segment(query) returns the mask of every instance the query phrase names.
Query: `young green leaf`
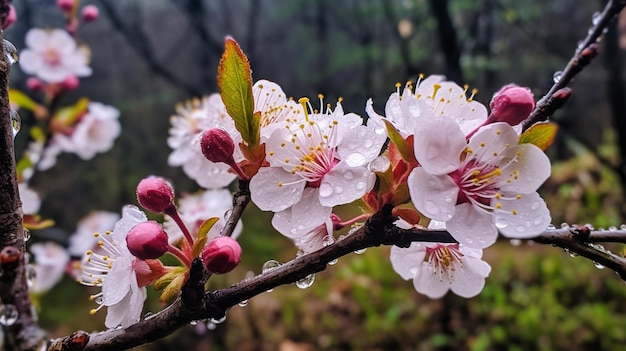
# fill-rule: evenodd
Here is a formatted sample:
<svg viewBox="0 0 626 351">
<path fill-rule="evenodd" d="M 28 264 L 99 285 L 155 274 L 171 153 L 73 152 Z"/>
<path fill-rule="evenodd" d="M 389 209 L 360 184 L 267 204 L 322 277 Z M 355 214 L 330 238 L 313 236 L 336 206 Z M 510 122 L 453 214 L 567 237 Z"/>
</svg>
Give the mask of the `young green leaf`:
<svg viewBox="0 0 626 351">
<path fill-rule="evenodd" d="M 416 162 L 413 150 L 413 145 L 403 138 L 392 123 L 387 120 L 383 119 L 387 129 L 390 140 L 395 145 L 403 159 L 407 162 Z"/>
<path fill-rule="evenodd" d="M 194 244 L 192 250 L 192 256 L 197 258 L 207 242 L 207 235 L 209 231 L 213 226 L 219 219 L 218 217 L 213 217 L 204 221 L 200 227 L 198 233 L 197 239 Z"/>
<path fill-rule="evenodd" d="M 528 143 L 533 144 L 545 151 L 553 142 L 555 138 L 556 134 L 558 130 L 558 126 L 554 123 L 539 123 L 534 125 L 520 135 L 519 144 Z"/>
<path fill-rule="evenodd" d="M 249 145 L 258 145 L 260 138 L 260 118 L 254 116 L 254 104 L 252 90 L 252 78 L 250 65 L 247 58 L 235 40 L 229 37 L 225 43 L 225 50 L 222 56 L 219 64 L 217 81 L 223 102 L 229 115 L 233 118 L 236 128 L 241 134 L 244 141 Z"/>
</svg>

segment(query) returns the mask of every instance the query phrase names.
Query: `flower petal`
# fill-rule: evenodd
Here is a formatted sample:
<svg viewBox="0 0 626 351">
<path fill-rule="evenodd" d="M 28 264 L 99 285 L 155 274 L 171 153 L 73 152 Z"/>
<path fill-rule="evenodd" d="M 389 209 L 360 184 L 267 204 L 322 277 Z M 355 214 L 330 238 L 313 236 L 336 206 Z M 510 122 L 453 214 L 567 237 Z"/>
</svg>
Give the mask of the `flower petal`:
<svg viewBox="0 0 626 351">
<path fill-rule="evenodd" d="M 123 256 L 119 256 L 114 261 L 113 266 L 104 279 L 102 284 L 103 304 L 107 306 L 111 306 L 118 303 L 129 293 L 131 278 L 136 280 L 133 273 L 132 263 L 129 257 Z"/>
<path fill-rule="evenodd" d="M 440 175 L 449 173 L 457 169 L 460 163 L 460 155 L 467 145 L 465 136 L 455 121 L 448 117 L 444 116 L 435 116 L 431 114 L 431 116 L 425 116 L 416 120 L 414 132 L 415 136 L 414 141 L 414 146 L 415 156 L 418 162 L 431 174 Z"/>
<path fill-rule="evenodd" d="M 300 201 L 305 185 L 305 183 L 299 175 L 288 172 L 279 167 L 264 167 L 259 169 L 259 172 L 250 180 L 251 199 L 262 210 L 267 211 L 278 212 L 286 209 L 299 201 Z"/>
<path fill-rule="evenodd" d="M 416 291 L 433 299 L 440 298 L 445 295 L 452 285 L 446 274 L 440 276 L 434 272 L 432 265 L 426 262 L 422 262 L 420 269 L 418 269 L 414 277 L 413 283 Z"/>
<path fill-rule="evenodd" d="M 322 206 L 319 201 L 319 197 L 315 188 L 305 188 L 301 200 L 288 209 L 276 213 L 272 219 L 272 224 L 276 230 L 285 236 L 291 239 L 295 239 L 306 234 L 314 228 L 328 220 L 332 211 L 331 207 Z"/>
<path fill-rule="evenodd" d="M 493 222 L 493 215 L 478 210 L 470 203 L 463 203 L 456 206 L 453 218 L 446 222 L 446 226 L 451 235 L 462 244 L 470 248 L 482 249 L 492 245 L 496 241 L 498 234 L 496 227 Z"/>
<path fill-rule="evenodd" d="M 421 243 L 413 242 L 409 248 L 401 248 L 396 246 L 392 246 L 390 252 L 390 260 L 393 268 L 403 279 L 408 280 L 413 278 L 417 270 L 421 265 L 424 260 L 426 252 L 424 247 Z"/>
<path fill-rule="evenodd" d="M 410 172 L 408 179 L 408 183 L 411 199 L 416 209 L 429 218 L 439 221 L 448 221 L 454 216 L 455 210 L 455 206 L 458 195 L 459 189 L 451 177 L 444 175 L 433 175 L 428 172 L 422 167 L 417 167 Z"/>
<path fill-rule="evenodd" d="M 503 153 L 513 146 L 517 145 L 518 141 L 518 135 L 511 126 L 503 122 L 498 122 L 481 127 L 470 139 L 467 146 L 473 151 L 473 156 L 477 158 L 479 163 L 485 163 L 495 165 L 500 162 Z"/>
<path fill-rule="evenodd" d="M 323 206 L 333 207 L 338 205 L 350 203 L 361 197 L 374 186 L 375 179 L 375 175 L 365 167 L 349 167 L 343 160 L 323 177 L 318 191 L 320 202 Z"/>
<path fill-rule="evenodd" d="M 541 149 L 534 145 L 530 144 L 521 144 L 507 150 L 503 157 L 508 160 L 514 160 L 501 167 L 503 169 L 502 174 L 497 181 L 501 184 L 500 190 L 524 194 L 535 192 L 539 187 L 551 174 L 551 167 L 550 160 Z"/>
<path fill-rule="evenodd" d="M 455 275 L 451 285 L 451 290 L 456 294 L 462 297 L 469 298 L 473 297 L 480 293 L 484 287 L 485 283 L 485 277 L 489 274 L 491 267 L 485 262 L 479 259 L 472 257 L 466 256 L 462 258 L 463 268 L 463 272 L 458 272 Z"/>
<path fill-rule="evenodd" d="M 528 238 L 533 237 L 544 231 L 551 222 L 551 217 L 548 209 L 545 203 L 538 193 L 523 194 L 520 199 L 506 200 L 500 200 L 502 211 L 498 211 L 494 216 L 495 224 L 502 234 L 508 237 L 515 238 Z"/>
</svg>

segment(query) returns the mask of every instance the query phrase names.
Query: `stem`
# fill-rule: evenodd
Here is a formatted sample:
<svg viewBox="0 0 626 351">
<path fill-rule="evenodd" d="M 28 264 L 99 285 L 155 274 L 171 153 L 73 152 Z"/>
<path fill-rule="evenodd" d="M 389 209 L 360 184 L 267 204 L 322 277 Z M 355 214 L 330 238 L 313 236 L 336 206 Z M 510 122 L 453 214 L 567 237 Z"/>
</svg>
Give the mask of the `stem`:
<svg viewBox="0 0 626 351">
<path fill-rule="evenodd" d="M 164 211 L 164 213 L 172 218 L 181 230 L 184 236 L 190 247 L 193 247 L 194 241 L 188 229 L 179 214 L 175 206 L 171 206 L 170 208 Z"/>
<path fill-rule="evenodd" d="M 177 258 L 182 263 L 188 268 L 191 266 L 191 261 L 181 250 L 174 246 L 170 245 L 168 245 L 168 247 L 167 252 L 168 252 Z"/>
</svg>

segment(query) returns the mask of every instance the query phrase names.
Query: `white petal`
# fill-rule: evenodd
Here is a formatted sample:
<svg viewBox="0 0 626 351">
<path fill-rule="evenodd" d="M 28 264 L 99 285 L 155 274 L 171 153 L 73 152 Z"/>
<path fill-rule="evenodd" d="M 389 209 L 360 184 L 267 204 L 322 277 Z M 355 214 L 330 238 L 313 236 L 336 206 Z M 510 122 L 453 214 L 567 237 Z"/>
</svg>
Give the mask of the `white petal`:
<svg viewBox="0 0 626 351">
<path fill-rule="evenodd" d="M 493 215 L 477 210 L 471 203 L 463 203 L 456 206 L 455 210 L 454 217 L 446 223 L 448 231 L 460 243 L 470 248 L 482 249 L 492 245 L 496 241 L 498 233 L 496 227 L 493 222 Z"/>
<path fill-rule="evenodd" d="M 123 241 L 125 245 L 125 240 L 126 236 L 131 229 L 136 225 L 143 222 L 147 221 L 147 218 L 144 212 L 140 210 L 137 206 L 131 205 L 125 205 L 122 210 L 122 217 L 115 225 L 113 231 L 113 238 L 119 242 Z"/>
<path fill-rule="evenodd" d="M 422 167 L 418 167 L 412 170 L 408 178 L 408 183 L 411 200 L 418 211 L 431 219 L 439 221 L 448 221 L 453 217 L 459 190 L 453 179 L 446 175 L 433 175 L 429 173 Z"/>
<path fill-rule="evenodd" d="M 260 171 L 250 180 L 251 199 L 262 210 L 267 211 L 278 212 L 286 209 L 299 201 L 305 186 L 305 183 L 299 175 L 288 172 L 279 167 L 264 167 L 258 170 Z"/>
<path fill-rule="evenodd" d="M 276 213 L 272 219 L 272 224 L 277 231 L 289 238 L 294 239 L 306 234 L 314 228 L 325 222 L 330 216 L 332 211 L 331 207 L 322 206 L 319 202 L 319 198 L 316 189 L 312 188 L 305 188 L 301 200 L 288 209 Z"/>
<path fill-rule="evenodd" d="M 523 194 L 535 192 L 544 181 L 550 176 L 551 170 L 550 160 L 541 149 L 534 145 L 530 144 L 521 144 L 509 149 L 504 156 L 508 159 L 512 159 L 516 157 L 514 161 L 503 168 L 502 174 L 497 181 L 501 184 L 500 189 L 504 191 L 515 192 Z M 513 176 L 515 171 L 517 177 Z"/>
<path fill-rule="evenodd" d="M 462 297 L 469 298 L 473 297 L 480 293 L 484 287 L 485 283 L 485 278 L 489 273 L 491 269 L 487 263 L 479 259 L 465 256 L 467 257 L 462 258 L 463 270 L 455 272 L 454 278 L 452 282 L 451 289 L 454 293 Z"/>
<path fill-rule="evenodd" d="M 357 167 L 353 168 L 348 166 L 343 160 L 323 177 L 318 191 L 320 202 L 323 206 L 333 207 L 338 205 L 350 203 L 361 197 L 374 186 L 375 179 L 375 175 L 365 167 Z"/>
<path fill-rule="evenodd" d="M 390 260 L 393 268 L 403 279 L 408 280 L 413 278 L 418 269 L 420 269 L 425 257 L 426 252 L 424 247 L 421 243 L 413 242 L 409 248 L 401 248 L 396 246 L 392 246 L 390 252 Z"/>
<path fill-rule="evenodd" d="M 465 136 L 455 121 L 448 117 L 444 116 L 425 116 L 416 120 L 414 146 L 415 156 L 417 160 L 429 173 L 439 175 L 446 174 L 458 169 L 460 162 L 460 155 L 467 145 Z"/>
<path fill-rule="evenodd" d="M 107 274 L 102 284 L 103 304 L 107 306 L 111 306 L 120 302 L 130 291 L 130 284 L 131 278 L 134 278 L 132 264 L 129 257 L 120 256 L 116 258 L 112 268 Z"/>
<path fill-rule="evenodd" d="M 387 136 L 385 128 L 376 122 L 370 119 L 367 126 L 359 125 L 350 127 L 342 137 L 341 142 L 337 149 L 338 154 L 340 159 L 344 160 L 352 167 L 356 167 L 365 165 L 377 157 L 380 153 L 382 146 L 386 142 Z"/>
<path fill-rule="evenodd" d="M 415 275 L 413 283 L 416 291 L 433 299 L 440 298 L 445 295 L 451 286 L 451 282 L 445 274 L 440 279 L 438 274 L 434 273 L 432 265 L 426 262 L 422 262 L 421 267 Z"/>
<path fill-rule="evenodd" d="M 504 152 L 509 148 L 518 144 L 518 135 L 509 124 L 502 122 L 498 122 L 480 128 L 471 138 L 467 146 L 473 151 L 473 156 L 478 158 L 478 162 L 497 165 L 502 157 Z"/>
<path fill-rule="evenodd" d="M 502 234 L 508 237 L 515 238 L 529 238 L 537 235 L 544 231 L 551 222 L 550 213 L 543 199 L 535 192 L 530 194 L 523 194 L 520 199 L 508 200 L 500 200 L 502 207 L 494 216 L 495 223 Z M 492 203 L 496 202 L 495 198 Z"/>
</svg>

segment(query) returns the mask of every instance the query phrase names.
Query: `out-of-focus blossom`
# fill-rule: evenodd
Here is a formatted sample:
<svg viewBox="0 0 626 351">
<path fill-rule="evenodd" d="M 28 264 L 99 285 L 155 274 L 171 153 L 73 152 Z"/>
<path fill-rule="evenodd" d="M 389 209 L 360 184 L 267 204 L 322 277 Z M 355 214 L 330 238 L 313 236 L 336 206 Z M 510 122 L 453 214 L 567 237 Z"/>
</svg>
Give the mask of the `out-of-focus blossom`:
<svg viewBox="0 0 626 351">
<path fill-rule="evenodd" d="M 120 219 L 120 215 L 114 212 L 100 211 L 93 211 L 78 222 L 76 230 L 70 237 L 70 243 L 68 251 L 72 257 L 82 257 L 86 251 L 94 249 L 97 245 L 98 239 L 93 236 L 94 233 L 104 233 L 113 229 L 116 222 Z"/>
<path fill-rule="evenodd" d="M 49 290 L 60 281 L 64 273 L 70 258 L 66 250 L 61 246 L 53 242 L 45 242 L 41 243 L 35 243 L 30 246 L 30 251 L 34 256 L 34 260 L 35 278 L 29 290 L 34 293 L 42 293 Z"/>
</svg>

